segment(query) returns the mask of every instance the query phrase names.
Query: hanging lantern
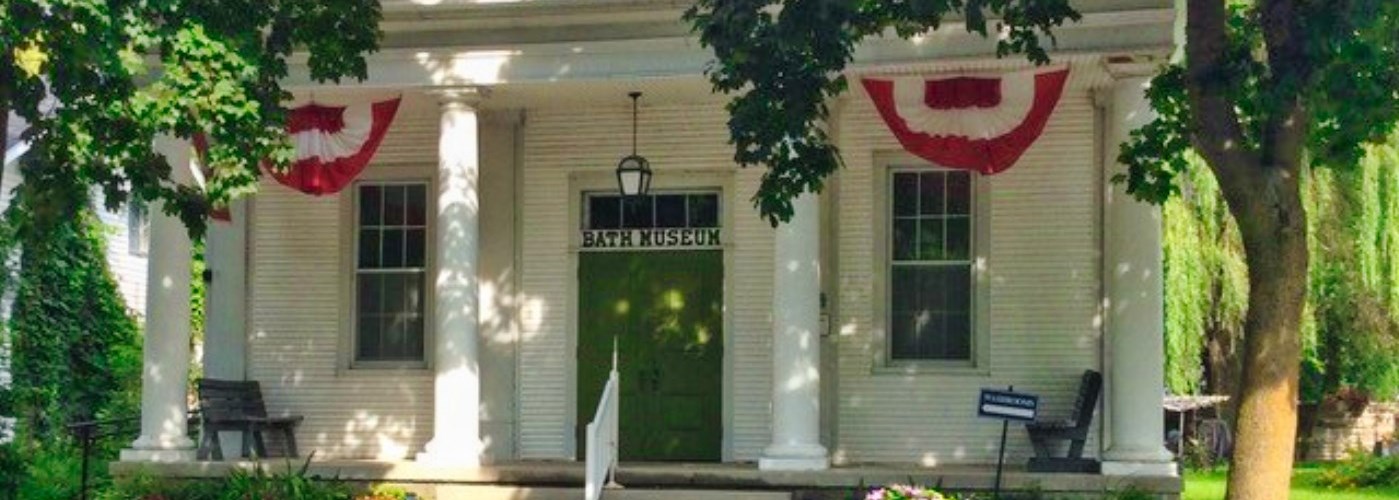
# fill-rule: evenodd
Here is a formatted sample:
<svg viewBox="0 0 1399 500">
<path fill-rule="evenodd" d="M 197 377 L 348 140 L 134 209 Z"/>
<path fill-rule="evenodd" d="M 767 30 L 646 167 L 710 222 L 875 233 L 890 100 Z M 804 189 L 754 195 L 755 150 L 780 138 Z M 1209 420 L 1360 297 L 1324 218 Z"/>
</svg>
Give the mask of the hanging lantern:
<svg viewBox="0 0 1399 500">
<path fill-rule="evenodd" d="M 633 102 L 632 153 L 621 160 L 616 169 L 616 173 L 619 190 L 624 197 L 630 199 L 636 199 L 644 197 L 648 194 L 652 176 L 649 161 L 637 154 L 637 119 L 639 92 L 632 92 L 628 94 Z"/>
</svg>

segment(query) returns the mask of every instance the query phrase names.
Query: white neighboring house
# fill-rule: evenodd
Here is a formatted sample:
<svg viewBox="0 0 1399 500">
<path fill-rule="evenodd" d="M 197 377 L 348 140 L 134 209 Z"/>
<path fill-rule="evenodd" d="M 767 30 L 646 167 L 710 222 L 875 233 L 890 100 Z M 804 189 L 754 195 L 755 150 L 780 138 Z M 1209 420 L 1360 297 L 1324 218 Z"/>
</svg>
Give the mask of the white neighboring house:
<svg viewBox="0 0 1399 500">
<path fill-rule="evenodd" d="M 144 319 L 147 263 L 147 252 L 149 245 L 149 219 L 143 207 L 131 211 L 129 204 L 116 212 L 107 210 L 100 193 L 94 193 L 92 202 L 96 213 L 106 229 L 106 240 L 105 249 L 108 265 L 115 279 L 128 310 L 140 320 Z M 3 177 L 0 181 L 0 212 L 8 208 L 14 189 L 20 184 L 19 160 L 30 146 L 20 141 L 20 136 L 25 126 L 20 118 L 11 114 L 6 135 L 6 149 L 3 159 Z M 7 325 L 13 301 L 12 291 L 0 298 L 0 320 Z M 0 357 L 0 387 L 7 387 L 11 382 L 11 375 L 7 367 L 8 356 Z M 11 438 L 13 420 L 0 416 L 0 443 Z M 0 345 L 7 355 L 9 345 Z"/>
</svg>

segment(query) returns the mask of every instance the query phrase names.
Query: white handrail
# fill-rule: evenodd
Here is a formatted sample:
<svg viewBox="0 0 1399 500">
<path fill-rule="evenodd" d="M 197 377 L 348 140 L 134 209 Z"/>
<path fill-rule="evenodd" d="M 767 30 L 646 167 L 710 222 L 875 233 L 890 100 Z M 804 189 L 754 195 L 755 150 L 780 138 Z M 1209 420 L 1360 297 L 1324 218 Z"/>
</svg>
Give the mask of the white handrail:
<svg viewBox="0 0 1399 500">
<path fill-rule="evenodd" d="M 604 485 L 615 485 L 615 474 L 618 458 L 619 377 L 617 370 L 617 343 L 615 337 L 611 370 L 592 421 L 587 426 L 585 460 L 585 500 L 597 500 L 601 498 Z"/>
</svg>

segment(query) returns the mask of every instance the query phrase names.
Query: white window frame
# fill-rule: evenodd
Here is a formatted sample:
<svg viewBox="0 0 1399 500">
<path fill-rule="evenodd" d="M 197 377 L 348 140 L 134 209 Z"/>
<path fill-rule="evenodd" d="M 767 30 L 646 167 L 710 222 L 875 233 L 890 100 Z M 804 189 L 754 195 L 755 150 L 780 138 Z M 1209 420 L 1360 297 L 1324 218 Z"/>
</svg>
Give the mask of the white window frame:
<svg viewBox="0 0 1399 500">
<path fill-rule="evenodd" d="M 928 359 L 894 359 L 892 355 L 892 269 L 894 265 L 892 237 L 893 233 L 893 180 L 896 173 L 952 170 L 903 154 L 897 154 L 877 159 L 877 175 L 872 176 L 873 214 L 871 222 L 876 234 L 873 239 L 874 295 L 872 316 L 874 320 L 873 371 L 877 374 L 965 374 L 988 375 L 991 356 L 989 262 L 991 209 L 990 179 L 976 173 L 971 173 L 971 279 L 970 318 L 972 335 L 969 359 L 950 360 Z"/>
<path fill-rule="evenodd" d="M 348 258 L 345 263 L 346 291 L 344 322 L 348 337 L 345 343 L 347 349 L 342 353 L 350 369 L 410 369 L 425 370 L 429 368 L 434 349 L 435 300 L 434 285 L 436 275 L 435 252 L 435 184 L 428 178 L 395 178 L 381 179 L 369 178 L 355 181 L 347 190 L 348 206 L 345 217 L 348 233 L 343 240 L 348 246 Z M 358 355 L 358 279 L 361 271 L 359 267 L 360 199 L 360 188 L 367 186 L 398 186 L 421 185 L 425 190 L 425 194 L 424 267 L 395 269 L 397 271 L 413 270 L 422 272 L 424 276 L 423 309 L 423 351 L 421 360 L 359 360 Z"/>
<path fill-rule="evenodd" d="M 137 198 L 130 194 L 126 206 L 126 215 L 128 253 L 135 256 L 147 257 L 149 252 L 151 216 L 150 211 L 150 204 Z"/>
</svg>

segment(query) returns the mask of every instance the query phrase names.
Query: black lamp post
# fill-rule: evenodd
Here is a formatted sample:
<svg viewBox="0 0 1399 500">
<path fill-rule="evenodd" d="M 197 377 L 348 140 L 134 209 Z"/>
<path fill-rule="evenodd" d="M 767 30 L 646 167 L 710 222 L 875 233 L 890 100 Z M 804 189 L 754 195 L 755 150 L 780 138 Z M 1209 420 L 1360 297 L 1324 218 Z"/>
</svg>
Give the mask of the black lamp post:
<svg viewBox="0 0 1399 500">
<path fill-rule="evenodd" d="M 645 197 L 649 191 L 652 175 L 648 160 L 636 153 L 638 100 L 642 93 L 633 91 L 629 95 L 633 101 L 632 153 L 621 159 L 616 169 L 616 173 L 619 189 L 624 198 L 631 199 L 637 199 Z"/>
</svg>

